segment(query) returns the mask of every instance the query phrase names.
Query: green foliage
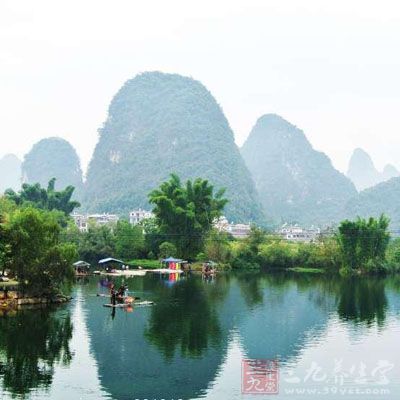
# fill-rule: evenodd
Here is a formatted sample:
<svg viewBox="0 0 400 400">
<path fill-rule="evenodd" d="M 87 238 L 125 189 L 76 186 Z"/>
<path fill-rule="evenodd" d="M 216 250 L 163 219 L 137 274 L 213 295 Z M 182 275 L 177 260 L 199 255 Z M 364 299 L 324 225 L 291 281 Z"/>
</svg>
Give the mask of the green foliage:
<svg viewBox="0 0 400 400">
<path fill-rule="evenodd" d="M 247 239 L 240 241 L 231 242 L 231 250 L 234 256 L 232 263 L 233 267 L 241 269 L 258 268 L 262 267 L 267 268 L 283 269 L 304 268 L 319 269 L 321 268 L 332 271 L 337 271 L 341 264 L 341 257 L 339 247 L 334 238 L 326 238 L 314 243 L 289 242 L 284 240 L 277 236 L 270 236 L 261 230 L 253 227 L 251 233 Z"/>
<path fill-rule="evenodd" d="M 140 267 L 144 269 L 155 269 L 160 268 L 160 264 L 159 260 L 151 259 L 136 259 L 132 260 L 129 260 L 128 264 L 131 266 L 136 267 Z"/>
<path fill-rule="evenodd" d="M 235 143 L 233 133 L 220 107 L 207 89 L 199 82 L 179 75 L 153 72 L 141 74 L 126 82 L 113 99 L 109 108 L 108 119 L 100 130 L 100 137 L 88 170 L 83 207 L 97 212 L 108 211 L 127 213 L 134 207 L 149 208 L 148 193 L 167 179 L 171 173 L 177 173 L 183 181 L 200 176 L 210 181 L 217 188 L 226 188 L 226 194 L 230 201 L 226 208 L 226 215 L 229 220 L 240 222 L 254 221 L 258 223 L 263 222 L 264 218 L 253 182 Z"/>
<path fill-rule="evenodd" d="M 297 267 L 293 267 L 295 268 L 290 268 L 290 272 L 291 271 L 299 273 L 314 274 L 319 274 L 324 272 L 324 270 L 320 268 L 311 268 Z"/>
<path fill-rule="evenodd" d="M 400 271 L 400 238 L 396 238 L 396 239 L 391 240 L 388 246 L 386 254 L 387 268 L 389 271 L 396 272 Z"/>
<path fill-rule="evenodd" d="M 203 262 L 207 261 L 207 257 L 205 253 L 203 252 L 201 252 L 197 254 L 195 258 L 197 262 Z"/>
<path fill-rule="evenodd" d="M 93 225 L 88 227 L 88 232 L 78 233 L 77 240 L 76 242 L 80 259 L 85 261 L 96 266 L 99 260 L 108 257 L 116 257 L 115 238 L 114 234 L 110 226 L 104 225 L 99 226 Z"/>
<path fill-rule="evenodd" d="M 298 265 L 299 257 L 299 245 L 281 240 L 272 240 L 271 242 L 263 246 L 262 247 L 260 256 L 262 260 L 263 265 L 273 268 L 291 268 Z"/>
<path fill-rule="evenodd" d="M 177 175 L 172 174 L 170 180 L 162 183 L 159 189 L 153 190 L 149 195 L 150 203 L 154 204 L 153 214 L 155 214 L 160 233 L 170 242 L 176 246 L 179 256 L 190 259 L 195 257 L 203 248 L 206 236 L 211 229 L 213 221 L 220 216 L 223 209 L 227 202 L 226 198 L 223 198 L 224 190 L 219 190 L 214 196 L 214 188 L 205 180 L 198 178 L 193 181 L 188 180 L 184 187 Z"/>
<path fill-rule="evenodd" d="M 225 232 L 220 232 L 214 229 L 212 229 L 206 239 L 205 244 L 204 250 L 206 258 L 215 262 L 225 264 L 230 262 L 232 258 L 232 253 L 230 245 L 231 239 L 229 235 Z"/>
<path fill-rule="evenodd" d="M 297 265 L 305 266 L 309 268 L 313 268 L 317 269 L 322 268 L 332 271 L 338 270 L 342 262 L 342 258 L 339 246 L 335 238 L 330 237 L 328 238 L 322 239 L 315 243 L 300 243 L 299 245 Z"/>
<path fill-rule="evenodd" d="M 125 260 L 137 258 L 140 258 L 145 255 L 145 243 L 143 231 L 143 228 L 139 226 L 135 226 L 124 220 L 120 220 L 122 221 L 118 221 L 114 232 L 115 238 L 115 245 L 116 257 Z"/>
<path fill-rule="evenodd" d="M 14 201 L 11 200 L 5 196 L 1 196 L 0 199 L 0 218 L 5 218 L 7 214 L 9 214 L 16 210 L 17 206 Z"/>
<path fill-rule="evenodd" d="M 172 243 L 168 242 L 164 242 L 160 244 L 159 249 L 159 256 L 162 258 L 166 258 L 170 256 L 174 257 L 177 253 L 177 249 L 175 245 Z"/>
<path fill-rule="evenodd" d="M 56 179 L 52 178 L 48 184 L 47 189 L 42 188 L 39 183 L 31 185 L 29 184 L 23 184 L 21 191 L 17 193 L 12 190 L 7 190 L 5 196 L 19 206 L 26 206 L 24 205 L 33 206 L 45 210 L 57 210 L 62 212 L 68 217 L 74 210 L 76 208 L 80 206 L 79 202 L 70 200 L 75 190 L 73 186 L 67 186 L 64 190 L 58 191 L 55 190 L 55 185 Z"/>
<path fill-rule="evenodd" d="M 159 247 L 163 241 L 163 236 L 160 232 L 155 218 L 149 218 L 142 221 L 141 225 L 143 228 L 145 235 L 145 248 L 148 252 L 148 258 L 156 258 L 159 254 Z"/>
<path fill-rule="evenodd" d="M 9 232 L 6 226 L 10 214 L 15 211 L 16 207 L 15 203 L 9 200 L 5 197 L 0 197 L 0 274 L 4 274 L 9 267 L 11 260 L 11 248 L 9 240 Z"/>
<path fill-rule="evenodd" d="M 344 268 L 350 271 L 358 270 L 367 271 L 382 270 L 385 259 L 385 254 L 389 243 L 390 237 L 388 230 L 389 223 L 389 219 L 382 214 L 379 219 L 371 218 L 367 219 L 358 218 L 354 221 L 345 220 L 340 225 L 338 231 L 337 239 L 340 246 Z"/>
<path fill-rule="evenodd" d="M 262 259 L 260 253 L 260 248 L 263 243 L 266 239 L 266 233 L 261 229 L 254 226 L 251 229 L 250 234 L 247 238 L 239 242 L 235 245 L 233 245 L 232 252 L 233 254 L 232 267 L 238 269 L 259 269 L 262 264 Z"/>
<path fill-rule="evenodd" d="M 2 226 L 6 233 L 7 240 L 10 248 L 9 268 L 12 274 L 16 276 L 23 290 L 35 295 L 51 296 L 57 293 L 65 281 L 73 277 L 72 263 L 76 256 L 76 249 L 73 244 L 61 243 L 60 238 L 61 228 L 58 222 L 58 215 L 54 212 L 49 212 L 29 207 L 16 210 Z"/>
</svg>

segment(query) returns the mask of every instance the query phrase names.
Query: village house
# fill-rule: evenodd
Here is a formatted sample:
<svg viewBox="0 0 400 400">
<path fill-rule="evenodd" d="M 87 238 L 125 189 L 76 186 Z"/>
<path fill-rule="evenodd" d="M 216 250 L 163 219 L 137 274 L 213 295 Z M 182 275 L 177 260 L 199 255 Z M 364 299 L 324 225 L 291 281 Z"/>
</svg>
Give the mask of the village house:
<svg viewBox="0 0 400 400">
<path fill-rule="evenodd" d="M 313 226 L 308 229 L 302 227 L 297 224 L 290 225 L 286 223 L 279 229 L 278 233 L 284 240 L 302 242 L 312 242 L 316 241 L 319 237 L 321 233 L 320 229 Z"/>
<path fill-rule="evenodd" d="M 146 219 L 153 218 L 154 216 L 154 214 L 153 213 L 149 211 L 143 210 L 140 207 L 139 209 L 131 211 L 129 214 L 129 220 L 132 225 L 137 225 L 141 222 Z"/>
<path fill-rule="evenodd" d="M 103 225 L 114 224 L 118 222 L 119 218 L 117 215 L 113 214 L 104 213 L 100 214 L 85 214 L 87 215 L 74 213 L 71 215 L 76 225 L 81 232 L 87 232 L 89 227 L 91 224 L 99 226 Z"/>
<path fill-rule="evenodd" d="M 239 224 L 229 223 L 229 222 L 226 217 L 222 216 L 213 223 L 214 227 L 221 232 L 226 232 L 232 235 L 234 238 L 241 239 L 248 237 L 250 233 L 251 227 L 249 224 Z"/>
</svg>

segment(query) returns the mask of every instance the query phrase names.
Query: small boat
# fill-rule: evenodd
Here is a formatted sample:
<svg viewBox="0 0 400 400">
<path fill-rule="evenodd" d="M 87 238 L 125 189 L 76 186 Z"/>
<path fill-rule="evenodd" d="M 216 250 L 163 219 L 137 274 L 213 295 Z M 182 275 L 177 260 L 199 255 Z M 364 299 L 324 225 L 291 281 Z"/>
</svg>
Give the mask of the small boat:
<svg viewBox="0 0 400 400">
<path fill-rule="evenodd" d="M 99 274 L 107 276 L 121 276 L 126 277 L 141 276 L 145 276 L 147 272 L 147 270 L 113 270 L 109 272 L 100 272 Z"/>
<path fill-rule="evenodd" d="M 136 269 L 134 270 L 127 270 L 121 271 L 121 275 L 124 276 L 145 276 L 147 272 L 146 270 L 142 270 Z"/>
<path fill-rule="evenodd" d="M 135 302 L 132 304 L 127 304 L 123 303 L 119 304 L 115 304 L 115 305 L 107 303 L 108 304 L 103 304 L 103 307 L 114 308 L 123 308 L 135 306 L 143 306 L 154 305 L 154 302 L 152 301 L 141 301 L 139 302 Z"/>
<path fill-rule="evenodd" d="M 122 296 L 117 296 L 117 298 L 118 300 L 129 299 L 128 301 L 131 301 L 140 300 L 140 297 L 133 296 L 128 296 L 120 297 Z M 97 293 L 96 296 L 99 297 L 111 297 L 110 294 L 102 293 Z"/>
<path fill-rule="evenodd" d="M 108 304 L 103 304 L 104 307 L 115 308 L 120 308 L 131 307 L 131 304 L 118 304 L 112 305 L 114 304 L 106 303 Z"/>
<path fill-rule="evenodd" d="M 180 274 L 185 272 L 179 269 L 167 269 L 161 268 L 163 269 L 154 269 L 150 271 L 154 273 L 169 274 Z"/>
</svg>

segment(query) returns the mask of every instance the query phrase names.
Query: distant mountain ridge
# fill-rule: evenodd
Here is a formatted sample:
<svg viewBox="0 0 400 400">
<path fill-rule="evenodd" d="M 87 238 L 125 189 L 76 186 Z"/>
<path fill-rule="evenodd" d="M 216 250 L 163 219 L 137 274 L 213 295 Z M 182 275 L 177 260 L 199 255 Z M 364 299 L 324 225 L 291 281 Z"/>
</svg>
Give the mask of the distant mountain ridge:
<svg viewBox="0 0 400 400">
<path fill-rule="evenodd" d="M 23 181 L 30 184 L 39 183 L 45 188 L 51 178 L 56 178 L 56 188 L 60 189 L 70 185 L 76 187 L 76 196 L 82 189 L 83 181 L 80 160 L 73 146 L 67 141 L 58 137 L 49 137 L 41 140 L 33 145 L 32 149 L 25 155 L 22 167 Z"/>
<path fill-rule="evenodd" d="M 99 131 L 99 139 L 89 166 L 86 183 L 84 183 L 79 157 L 71 144 L 60 137 L 44 138 L 34 145 L 22 163 L 15 155 L 9 154 L 0 159 L 0 193 L 9 188 L 19 190 L 21 182 L 38 183 L 45 187 L 51 178 L 56 177 L 58 190 L 70 184 L 76 187 L 76 197 L 88 212 L 110 212 L 124 215 L 134 207 L 149 208 L 147 195 L 174 171 L 184 180 L 199 177 L 208 179 L 217 188 L 227 188 L 226 196 L 230 201 L 226 209 L 226 217 L 233 222 L 251 222 L 264 225 L 266 220 L 277 225 L 284 222 L 297 222 L 304 225 L 336 223 L 345 218 L 377 216 L 385 212 L 392 220 L 392 226 L 400 226 L 400 208 L 396 206 L 400 193 L 400 173 L 393 165 L 387 164 L 381 173 L 377 170 L 370 156 L 363 149 L 356 149 L 351 157 L 347 177 L 335 169 L 327 155 L 312 148 L 303 131 L 276 114 L 266 114 L 259 118 L 241 149 L 236 146 L 233 133 L 222 110 L 210 92 L 199 82 L 181 75 L 147 71 L 126 82 L 111 101 L 106 122 Z"/>
<path fill-rule="evenodd" d="M 264 217 L 252 179 L 234 141 L 234 135 L 222 110 L 210 92 L 199 82 L 183 76 L 158 72 L 147 72 L 127 81 L 114 97 L 110 105 L 107 119 L 103 127 L 91 161 L 89 166 L 85 188 L 84 208 L 94 211 L 111 211 L 125 213 L 135 207 L 149 208 L 148 193 L 154 189 L 172 173 L 178 174 L 182 180 L 199 177 L 208 179 L 216 189 L 226 188 L 226 196 L 230 201 L 226 208 L 226 215 L 228 219 L 239 222 L 264 222 Z"/>
<path fill-rule="evenodd" d="M 13 154 L 8 154 L 0 158 L 0 194 L 9 189 L 18 190 L 21 185 L 21 162 L 17 156 Z"/>
<path fill-rule="evenodd" d="M 373 187 L 360 192 L 359 194 L 347 202 L 344 215 L 348 218 L 353 218 L 357 216 L 368 218 L 369 216 L 377 217 L 383 214 L 387 215 L 391 220 L 391 227 L 395 229 L 400 229 L 400 208 L 399 204 L 400 192 L 400 177 L 396 177 L 387 181 L 379 183 Z"/>
<path fill-rule="evenodd" d="M 339 219 L 344 205 L 349 199 L 357 194 L 355 187 L 349 179 L 333 167 L 331 162 L 325 154 L 314 150 L 302 131 L 278 115 L 272 114 L 266 114 L 258 119 L 241 150 L 244 159 L 252 175 L 267 217 L 278 223 L 286 221 L 293 221 L 305 224 L 319 224 L 328 223 Z"/>
<path fill-rule="evenodd" d="M 355 185 L 358 191 L 360 191 L 374 186 L 391 178 L 400 176 L 399 172 L 393 165 L 389 164 L 385 166 L 383 171 L 379 172 L 376 168 L 369 154 L 360 148 L 354 149 L 354 151 L 350 160 L 347 175 Z"/>
</svg>

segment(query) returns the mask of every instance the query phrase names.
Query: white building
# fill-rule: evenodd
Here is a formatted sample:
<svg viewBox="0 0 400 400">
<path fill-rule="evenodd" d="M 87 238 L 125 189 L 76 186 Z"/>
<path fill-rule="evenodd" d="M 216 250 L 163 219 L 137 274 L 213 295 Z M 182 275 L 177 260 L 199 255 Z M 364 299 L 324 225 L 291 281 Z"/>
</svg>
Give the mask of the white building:
<svg viewBox="0 0 400 400">
<path fill-rule="evenodd" d="M 248 237 L 250 233 L 251 227 L 249 224 L 239 224 L 229 223 L 229 222 L 226 217 L 222 216 L 221 217 L 213 223 L 214 227 L 218 230 L 222 232 L 226 232 L 230 234 L 235 238 L 243 239 L 244 238 Z"/>
<path fill-rule="evenodd" d="M 288 224 L 284 224 L 278 232 L 280 236 L 284 239 L 289 241 L 310 242 L 317 240 L 321 233 L 320 229 L 313 226 L 308 229 L 302 227 L 297 224 L 292 225 Z"/>
<path fill-rule="evenodd" d="M 249 224 L 229 224 L 227 232 L 229 233 L 235 238 L 239 239 L 243 239 L 249 236 L 250 235 L 251 227 Z"/>
<path fill-rule="evenodd" d="M 86 214 L 86 215 L 74 213 L 70 215 L 74 220 L 75 223 L 79 230 L 83 232 L 87 232 L 90 224 L 101 226 L 101 225 L 114 224 L 118 222 L 119 218 L 118 215 L 105 213 L 101 214 Z"/>
<path fill-rule="evenodd" d="M 70 215 L 73 219 L 75 223 L 75 224 L 81 232 L 87 232 L 88 230 L 87 216 L 80 214 L 74 213 Z"/>
<path fill-rule="evenodd" d="M 229 222 L 225 216 L 221 216 L 221 217 L 215 220 L 213 224 L 214 227 L 219 231 L 227 231 L 230 224 L 229 223 Z"/>
<path fill-rule="evenodd" d="M 153 213 L 149 211 L 143 210 L 139 208 L 139 209 L 131 211 L 129 214 L 129 219 L 131 224 L 133 225 L 137 225 L 141 222 L 146 219 L 153 218 L 154 216 L 154 214 Z"/>
<path fill-rule="evenodd" d="M 104 213 L 102 214 L 91 214 L 87 216 L 88 222 L 91 223 L 91 222 L 97 225 L 101 225 L 114 224 L 118 222 L 119 218 L 117 215 L 113 214 Z"/>
</svg>

